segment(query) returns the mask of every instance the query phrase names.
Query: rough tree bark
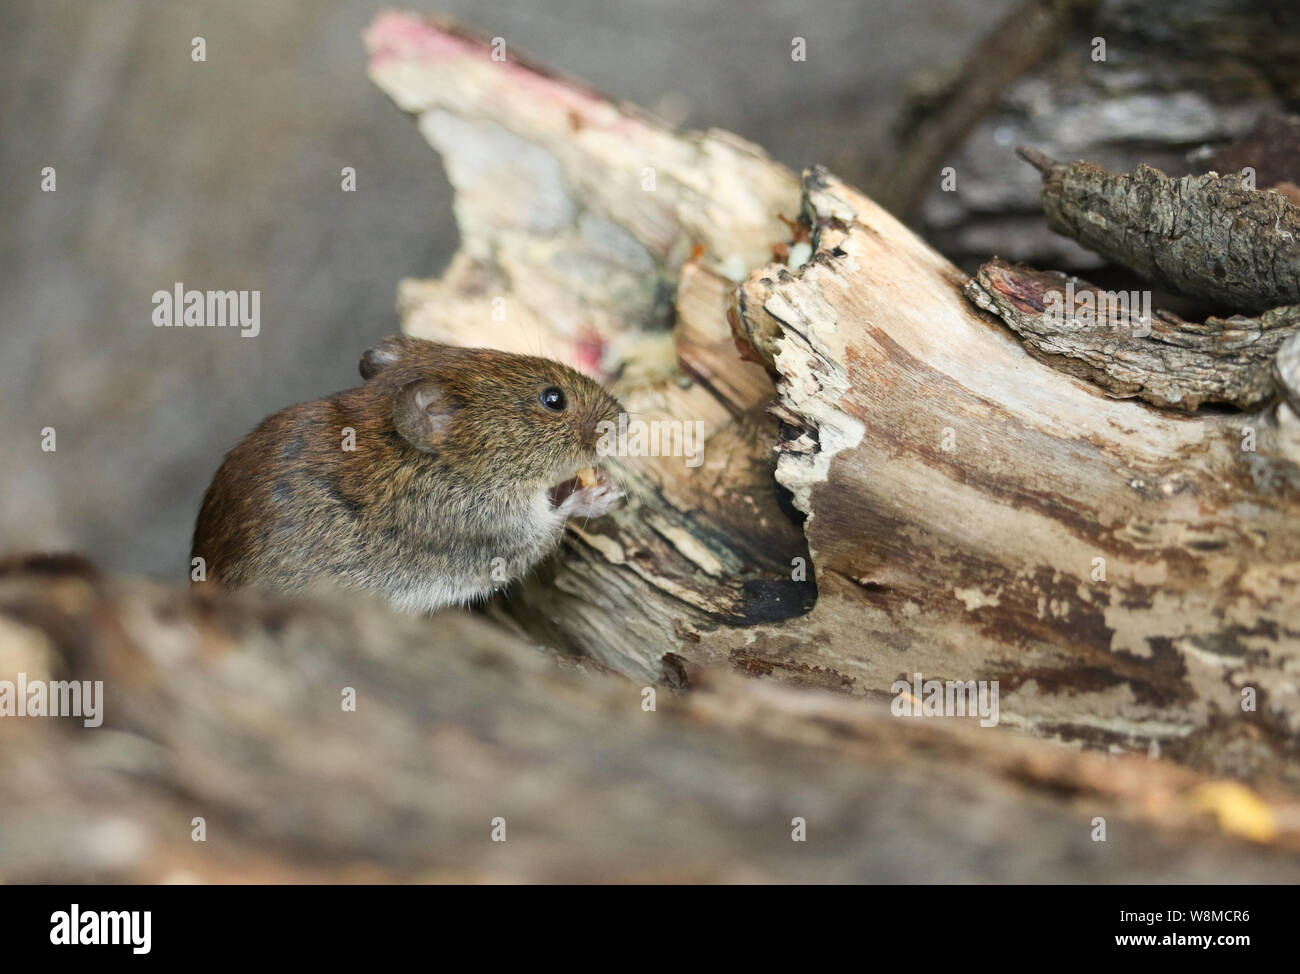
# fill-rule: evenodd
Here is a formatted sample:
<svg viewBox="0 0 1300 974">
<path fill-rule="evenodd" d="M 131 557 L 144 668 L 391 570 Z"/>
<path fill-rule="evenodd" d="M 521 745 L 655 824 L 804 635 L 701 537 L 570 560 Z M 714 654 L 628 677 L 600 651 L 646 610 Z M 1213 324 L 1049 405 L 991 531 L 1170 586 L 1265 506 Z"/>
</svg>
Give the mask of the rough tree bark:
<svg viewBox="0 0 1300 974">
<path fill-rule="evenodd" d="M 1300 305 L 1284 305 L 1254 317 L 1209 318 L 1205 323 L 1187 322 L 1171 312 L 1156 310 L 1144 319 L 1137 291 L 1125 293 L 1123 304 L 1089 282 L 1052 271 L 1041 272 L 995 259 L 982 266 L 966 287 L 966 294 L 979 306 L 1000 316 L 1025 342 L 1032 354 L 1069 373 L 1090 379 L 1116 397 L 1136 396 L 1155 405 L 1194 411 L 1205 403 L 1229 403 L 1245 410 L 1264 405 L 1277 396 L 1279 384 L 1274 365 L 1283 343 L 1300 331 Z M 1064 307 L 1071 289 L 1076 298 L 1075 307 Z"/>
<path fill-rule="evenodd" d="M 1043 173 L 1042 205 L 1050 228 L 1160 287 L 1245 311 L 1260 311 L 1293 301 L 1300 295 L 1300 208 L 1279 192 L 1264 192 L 1244 184 L 1241 174 L 1186 176 L 1176 180 L 1145 164 L 1132 173 L 1114 174 L 1084 161 L 1063 166 L 1038 151 L 1022 147 L 1018 153 Z"/>
</svg>

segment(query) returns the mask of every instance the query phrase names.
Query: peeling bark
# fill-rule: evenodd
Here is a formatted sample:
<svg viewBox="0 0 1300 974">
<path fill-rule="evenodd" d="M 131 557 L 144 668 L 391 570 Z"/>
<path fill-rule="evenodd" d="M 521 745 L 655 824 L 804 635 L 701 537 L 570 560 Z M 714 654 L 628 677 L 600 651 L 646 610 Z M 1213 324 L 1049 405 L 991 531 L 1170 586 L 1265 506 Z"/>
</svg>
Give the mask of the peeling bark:
<svg viewBox="0 0 1300 974">
<path fill-rule="evenodd" d="M 1072 375 L 1092 381 L 1116 398 L 1135 396 L 1155 405 L 1193 411 L 1204 403 L 1227 403 L 1245 409 L 1267 404 L 1280 390 L 1273 363 L 1283 342 L 1300 329 L 1300 305 L 1280 307 L 1256 317 L 1209 318 L 1205 323 L 1189 323 L 1169 311 L 1155 311 L 1147 318 L 1140 317 L 1142 303 L 1136 291 L 1123 295 L 1124 305 L 1117 305 L 1114 295 L 1083 280 L 1052 271 L 1037 271 L 996 260 L 986 263 L 966 286 L 966 294 L 976 305 L 1001 317 L 1023 340 L 1034 356 Z M 1073 293 L 1078 304 L 1067 308 L 1066 295 Z"/>
<path fill-rule="evenodd" d="M 1172 178 L 1146 165 L 1131 173 L 1113 174 L 1085 161 L 1063 165 L 1023 146 L 1018 153 L 1043 174 L 1042 206 L 1049 226 L 1110 260 L 1129 268 L 1146 280 L 1177 293 L 1192 295 L 1247 312 L 1300 302 L 1300 209 L 1282 194 L 1245 188 L 1240 174 Z"/>
</svg>

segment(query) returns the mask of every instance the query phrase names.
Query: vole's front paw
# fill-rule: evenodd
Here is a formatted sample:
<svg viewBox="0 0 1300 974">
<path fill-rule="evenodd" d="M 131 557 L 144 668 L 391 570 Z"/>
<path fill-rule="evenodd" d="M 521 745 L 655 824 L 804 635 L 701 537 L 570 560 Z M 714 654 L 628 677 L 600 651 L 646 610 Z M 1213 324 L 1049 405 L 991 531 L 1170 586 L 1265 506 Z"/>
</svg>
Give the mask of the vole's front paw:
<svg viewBox="0 0 1300 974">
<path fill-rule="evenodd" d="M 563 500 L 558 509 L 561 514 L 567 518 L 588 518 L 604 515 L 614 508 L 623 495 L 616 487 L 605 481 L 590 487 L 581 487 L 575 490 Z"/>
<path fill-rule="evenodd" d="M 586 468 L 575 477 L 565 481 L 550 490 L 551 505 L 563 518 L 588 518 L 601 516 L 609 512 L 624 495 L 612 482 L 605 470 L 598 468 Z"/>
</svg>

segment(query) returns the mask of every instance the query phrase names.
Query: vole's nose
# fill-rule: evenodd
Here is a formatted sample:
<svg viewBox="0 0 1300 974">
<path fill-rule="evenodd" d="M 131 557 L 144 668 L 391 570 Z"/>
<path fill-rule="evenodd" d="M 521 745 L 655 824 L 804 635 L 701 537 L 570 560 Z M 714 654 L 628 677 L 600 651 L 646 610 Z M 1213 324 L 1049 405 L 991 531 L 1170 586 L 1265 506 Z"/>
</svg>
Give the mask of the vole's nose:
<svg viewBox="0 0 1300 974">
<path fill-rule="evenodd" d="M 611 399 L 603 408 L 596 410 L 587 428 L 588 440 L 586 444 L 589 449 L 598 451 L 603 441 L 607 441 L 617 435 L 618 425 L 618 418 L 621 410 L 616 401 Z"/>
</svg>

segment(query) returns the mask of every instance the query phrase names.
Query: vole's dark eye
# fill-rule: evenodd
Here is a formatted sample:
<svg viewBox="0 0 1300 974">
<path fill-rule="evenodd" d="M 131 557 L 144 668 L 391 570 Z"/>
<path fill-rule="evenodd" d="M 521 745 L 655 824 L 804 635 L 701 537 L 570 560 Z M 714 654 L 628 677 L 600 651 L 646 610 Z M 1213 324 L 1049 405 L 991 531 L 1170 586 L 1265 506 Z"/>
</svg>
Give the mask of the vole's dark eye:
<svg viewBox="0 0 1300 974">
<path fill-rule="evenodd" d="M 559 387 L 551 386 L 543 390 L 539 397 L 541 404 L 551 411 L 558 412 L 562 412 L 568 403 L 564 393 Z"/>
</svg>

